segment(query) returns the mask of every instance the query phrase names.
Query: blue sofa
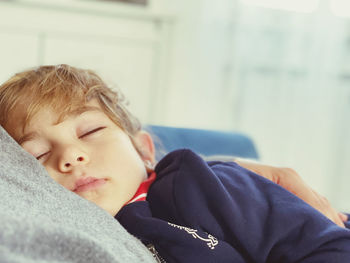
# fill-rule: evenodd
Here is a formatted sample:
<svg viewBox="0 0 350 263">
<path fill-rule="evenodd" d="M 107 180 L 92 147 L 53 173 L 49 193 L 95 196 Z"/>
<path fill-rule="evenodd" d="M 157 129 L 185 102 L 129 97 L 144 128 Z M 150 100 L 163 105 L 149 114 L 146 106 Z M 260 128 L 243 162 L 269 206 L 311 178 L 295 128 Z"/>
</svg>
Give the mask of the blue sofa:
<svg viewBox="0 0 350 263">
<path fill-rule="evenodd" d="M 217 155 L 228 155 L 238 157 L 253 159 L 258 159 L 258 153 L 251 138 L 243 134 L 235 132 L 225 132 L 221 131 L 198 129 L 180 128 L 151 125 L 147 125 L 146 130 L 151 133 L 151 134 L 154 139 L 157 151 L 157 160 L 158 160 L 167 153 L 176 149 L 183 148 L 188 148 L 199 154 L 206 156 Z"/>
</svg>

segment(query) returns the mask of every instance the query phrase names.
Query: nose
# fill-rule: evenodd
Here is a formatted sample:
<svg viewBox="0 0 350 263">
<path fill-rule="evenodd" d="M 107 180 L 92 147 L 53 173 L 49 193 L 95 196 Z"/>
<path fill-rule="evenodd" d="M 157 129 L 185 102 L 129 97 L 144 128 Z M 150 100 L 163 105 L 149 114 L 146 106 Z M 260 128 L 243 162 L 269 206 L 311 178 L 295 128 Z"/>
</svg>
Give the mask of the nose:
<svg viewBox="0 0 350 263">
<path fill-rule="evenodd" d="M 90 160 L 88 154 L 83 151 L 82 150 L 72 146 L 68 146 L 63 149 L 58 161 L 58 167 L 61 172 L 68 172 L 72 171 L 75 167 L 80 166 L 87 164 Z"/>
</svg>

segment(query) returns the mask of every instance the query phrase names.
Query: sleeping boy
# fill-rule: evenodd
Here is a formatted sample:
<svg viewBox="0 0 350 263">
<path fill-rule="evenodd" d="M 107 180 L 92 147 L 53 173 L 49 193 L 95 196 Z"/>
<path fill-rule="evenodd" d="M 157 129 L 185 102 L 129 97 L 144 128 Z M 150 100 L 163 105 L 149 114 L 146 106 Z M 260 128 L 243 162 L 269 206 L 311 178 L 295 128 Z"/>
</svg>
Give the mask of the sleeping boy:
<svg viewBox="0 0 350 263">
<path fill-rule="evenodd" d="M 139 121 L 128 112 L 119 93 L 111 90 L 95 72 L 64 65 L 52 66 L 43 66 L 17 74 L 0 86 L 0 123 L 17 142 L 43 165 L 53 179 L 67 189 L 96 204 L 116 218 L 130 233 L 137 237 L 151 250 L 158 262 L 339 262 L 350 262 L 350 230 L 344 228 L 345 215 L 338 215 L 328 206 L 324 209 L 314 204 L 314 208 L 287 190 L 254 172 L 259 170 L 258 166 L 249 170 L 233 162 L 205 161 L 191 150 L 183 149 L 171 152 L 155 165 L 154 148 L 151 136 L 141 129 Z"/>
</svg>

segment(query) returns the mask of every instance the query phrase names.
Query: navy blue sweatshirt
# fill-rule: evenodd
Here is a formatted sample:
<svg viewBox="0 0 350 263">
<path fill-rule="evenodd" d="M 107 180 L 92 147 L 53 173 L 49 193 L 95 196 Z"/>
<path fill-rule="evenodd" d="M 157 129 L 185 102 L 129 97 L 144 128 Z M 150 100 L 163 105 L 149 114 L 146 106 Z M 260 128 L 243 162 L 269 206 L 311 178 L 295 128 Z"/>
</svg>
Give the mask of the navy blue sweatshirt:
<svg viewBox="0 0 350 263">
<path fill-rule="evenodd" d="M 350 262 L 350 230 L 339 227 L 327 218 L 297 197 L 276 184 L 244 168 L 233 162 L 206 162 L 190 150 L 178 150 L 169 154 L 158 163 L 155 169 L 157 177 L 149 189 L 146 201 L 134 202 L 123 207 L 115 217 L 129 232 L 138 238 L 146 245 L 152 244 L 166 262 L 184 262 L 189 263 L 224 262 L 280 262 L 287 263 L 291 262 L 314 263 L 345 263 Z"/>
</svg>

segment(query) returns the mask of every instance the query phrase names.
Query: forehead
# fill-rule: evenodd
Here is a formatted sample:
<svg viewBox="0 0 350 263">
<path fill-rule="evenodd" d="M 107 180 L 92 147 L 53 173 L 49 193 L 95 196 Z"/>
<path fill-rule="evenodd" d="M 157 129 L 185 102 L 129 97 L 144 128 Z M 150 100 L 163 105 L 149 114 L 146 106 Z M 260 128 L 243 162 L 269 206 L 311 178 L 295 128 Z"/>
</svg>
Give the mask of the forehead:
<svg viewBox="0 0 350 263">
<path fill-rule="evenodd" d="M 15 111 L 11 115 L 8 122 L 5 127 L 8 132 L 18 143 L 21 139 L 30 130 L 34 129 L 41 124 L 54 125 L 60 124 L 69 118 L 73 118 L 79 116 L 84 113 L 91 112 L 100 112 L 104 113 L 97 101 L 93 100 L 83 105 L 73 107 L 68 110 L 60 110 L 50 106 L 45 106 L 41 108 L 34 114 L 28 118 L 28 113 L 26 109 L 23 105 L 21 107 L 17 107 Z"/>
</svg>

